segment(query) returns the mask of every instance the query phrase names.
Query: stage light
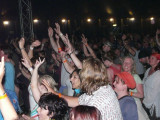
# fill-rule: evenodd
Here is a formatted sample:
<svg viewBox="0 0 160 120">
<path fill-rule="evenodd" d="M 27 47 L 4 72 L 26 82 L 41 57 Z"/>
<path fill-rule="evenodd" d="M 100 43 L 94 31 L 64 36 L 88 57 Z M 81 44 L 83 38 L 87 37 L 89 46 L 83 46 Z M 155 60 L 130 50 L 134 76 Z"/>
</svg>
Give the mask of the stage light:
<svg viewBox="0 0 160 120">
<path fill-rule="evenodd" d="M 135 21 L 135 18 L 133 17 L 128 20 L 132 21 Z"/>
<path fill-rule="evenodd" d="M 89 17 L 87 20 L 88 24 L 89 23 L 92 21 Z"/>
<path fill-rule="evenodd" d="M 66 19 L 62 19 L 61 22 L 64 23 L 66 22 Z"/>
<path fill-rule="evenodd" d="M 34 23 L 38 23 L 40 21 L 38 19 L 34 19 L 33 21 Z"/>
<path fill-rule="evenodd" d="M 109 21 L 112 22 L 114 21 L 114 18 L 110 18 Z"/>
<path fill-rule="evenodd" d="M 114 27 L 115 27 L 118 25 L 116 24 L 111 25 Z"/>
<path fill-rule="evenodd" d="M 9 21 L 3 21 L 3 25 L 9 25 Z"/>
<path fill-rule="evenodd" d="M 151 21 L 154 20 L 154 17 L 151 17 L 150 19 Z"/>
</svg>

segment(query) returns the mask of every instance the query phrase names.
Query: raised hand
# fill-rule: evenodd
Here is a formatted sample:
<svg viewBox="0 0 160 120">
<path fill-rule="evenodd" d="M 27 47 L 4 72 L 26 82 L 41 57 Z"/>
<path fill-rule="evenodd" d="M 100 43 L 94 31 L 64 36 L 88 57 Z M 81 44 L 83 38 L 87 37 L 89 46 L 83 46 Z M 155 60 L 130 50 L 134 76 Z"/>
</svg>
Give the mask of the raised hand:
<svg viewBox="0 0 160 120">
<path fill-rule="evenodd" d="M 41 45 L 41 42 L 38 40 L 37 40 L 33 42 L 31 46 L 33 47 L 37 47 Z"/>
<path fill-rule="evenodd" d="M 39 56 L 39 60 L 36 60 L 35 67 L 35 69 L 38 69 L 40 66 L 41 65 L 44 63 L 45 59 L 45 57 L 42 61 Z"/>
<path fill-rule="evenodd" d="M 28 69 L 31 67 L 29 63 L 25 57 L 23 60 L 22 58 L 22 64 Z"/>
<path fill-rule="evenodd" d="M 87 42 L 88 40 L 84 35 L 83 33 L 82 36 L 81 36 L 83 44 L 87 45 L 88 43 Z"/>
<path fill-rule="evenodd" d="M 20 49 L 24 48 L 25 40 L 23 37 L 19 40 L 19 47 Z"/>
<path fill-rule="evenodd" d="M 48 29 L 48 34 L 49 38 L 53 37 L 53 30 L 50 26 Z"/>
<path fill-rule="evenodd" d="M 60 29 L 60 25 L 57 23 L 55 23 L 56 28 L 54 28 L 55 31 L 59 36 L 61 32 Z"/>
<path fill-rule="evenodd" d="M 47 88 L 48 92 L 52 92 L 53 94 L 55 92 L 50 86 L 48 82 L 44 79 L 43 81 L 42 79 L 42 84 Z"/>
<path fill-rule="evenodd" d="M 1 57 L 0 68 L 0 82 L 2 85 L 2 80 L 5 73 L 5 68 L 4 57 L 5 56 Z"/>
</svg>

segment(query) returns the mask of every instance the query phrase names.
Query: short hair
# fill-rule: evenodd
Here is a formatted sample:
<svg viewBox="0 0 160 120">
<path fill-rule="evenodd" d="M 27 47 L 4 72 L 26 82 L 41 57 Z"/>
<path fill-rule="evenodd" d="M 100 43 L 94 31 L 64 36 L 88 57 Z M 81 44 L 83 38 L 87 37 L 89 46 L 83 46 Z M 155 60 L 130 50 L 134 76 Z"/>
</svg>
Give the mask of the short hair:
<svg viewBox="0 0 160 120">
<path fill-rule="evenodd" d="M 44 75 L 40 77 L 39 78 L 39 83 L 41 84 L 43 82 L 41 81 L 45 79 L 49 84 L 51 88 L 55 91 L 57 91 L 57 87 L 56 89 L 57 84 L 53 78 L 49 75 Z"/>
<path fill-rule="evenodd" d="M 12 53 L 11 48 L 7 45 L 2 45 L 4 46 L 0 46 L 0 50 L 2 50 L 6 56 L 7 54 L 9 59 L 10 57 L 11 59 L 11 55 Z"/>
<path fill-rule="evenodd" d="M 80 105 L 79 106 L 72 108 L 70 112 L 70 120 L 101 120 L 101 115 L 100 111 L 96 108 L 92 106 L 88 106 Z"/>
<path fill-rule="evenodd" d="M 90 57 L 83 61 L 82 68 L 82 70 L 80 72 L 80 78 L 82 82 L 81 86 L 81 90 L 87 94 L 91 95 L 92 93 L 93 92 L 100 88 L 101 86 L 105 86 L 108 85 L 108 78 L 106 68 L 104 65 L 99 59 Z"/>
<path fill-rule="evenodd" d="M 53 117 L 52 115 L 51 119 L 62 120 L 68 111 L 68 105 L 66 101 L 62 98 L 61 98 L 58 96 L 51 93 L 44 93 L 40 98 L 40 99 L 38 103 L 39 107 L 43 108 L 49 111 L 48 116 L 53 114 Z"/>
</svg>

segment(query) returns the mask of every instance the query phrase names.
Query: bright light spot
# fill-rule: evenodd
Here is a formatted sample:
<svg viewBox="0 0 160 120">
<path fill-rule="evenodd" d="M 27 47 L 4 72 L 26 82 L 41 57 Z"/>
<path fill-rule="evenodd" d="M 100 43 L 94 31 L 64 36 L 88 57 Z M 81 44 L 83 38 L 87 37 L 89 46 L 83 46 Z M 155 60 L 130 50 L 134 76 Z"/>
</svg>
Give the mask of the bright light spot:
<svg viewBox="0 0 160 120">
<path fill-rule="evenodd" d="M 89 18 L 88 17 L 87 22 L 91 22 L 91 19 Z"/>
<path fill-rule="evenodd" d="M 116 27 L 117 25 L 118 24 L 113 24 L 113 27 Z"/>
<path fill-rule="evenodd" d="M 106 11 L 108 14 L 112 14 L 112 11 L 110 7 L 108 7 L 107 6 Z"/>
<path fill-rule="evenodd" d="M 66 22 L 66 19 L 63 19 L 61 20 L 63 24 L 64 23 Z"/>
<path fill-rule="evenodd" d="M 133 15 L 133 12 L 131 11 L 129 11 L 129 15 Z"/>
<path fill-rule="evenodd" d="M 9 21 L 3 21 L 4 26 L 5 25 L 9 25 Z"/>
<path fill-rule="evenodd" d="M 38 19 L 34 19 L 33 21 L 34 23 L 38 23 L 40 21 Z"/>
<path fill-rule="evenodd" d="M 112 22 L 115 20 L 112 18 L 110 18 L 109 21 Z"/>
<path fill-rule="evenodd" d="M 128 19 L 131 21 L 135 21 L 135 18 L 134 17 L 132 18 Z"/>
<path fill-rule="evenodd" d="M 154 17 L 151 17 L 150 19 L 151 21 L 154 20 Z"/>
</svg>

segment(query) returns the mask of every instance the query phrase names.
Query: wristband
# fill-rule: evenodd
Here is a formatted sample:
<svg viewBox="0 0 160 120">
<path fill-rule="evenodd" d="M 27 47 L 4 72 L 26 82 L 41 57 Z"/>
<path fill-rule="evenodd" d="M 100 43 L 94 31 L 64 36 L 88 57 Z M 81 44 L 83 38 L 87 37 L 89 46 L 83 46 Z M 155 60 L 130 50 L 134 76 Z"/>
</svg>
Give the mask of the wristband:
<svg viewBox="0 0 160 120">
<path fill-rule="evenodd" d="M 23 50 L 25 48 L 20 48 L 20 50 Z"/>
<path fill-rule="evenodd" d="M 62 95 L 61 94 L 60 92 L 58 95 L 60 99 Z"/>
<path fill-rule="evenodd" d="M 67 59 L 66 59 L 62 62 L 65 63 L 67 62 Z"/>
<path fill-rule="evenodd" d="M 3 99 L 7 97 L 7 94 L 5 92 L 4 94 L 0 96 L 0 99 Z"/>
<path fill-rule="evenodd" d="M 130 96 L 133 96 L 133 92 L 130 92 Z"/>
<path fill-rule="evenodd" d="M 33 68 L 31 67 L 28 69 L 31 73 L 33 70 Z"/>
<path fill-rule="evenodd" d="M 58 35 L 62 37 L 64 35 L 61 33 Z"/>
<path fill-rule="evenodd" d="M 33 50 L 35 48 L 31 46 L 30 45 L 30 50 Z"/>
<path fill-rule="evenodd" d="M 74 53 L 74 52 L 73 50 L 69 55 L 72 56 L 70 55 Z"/>
</svg>

